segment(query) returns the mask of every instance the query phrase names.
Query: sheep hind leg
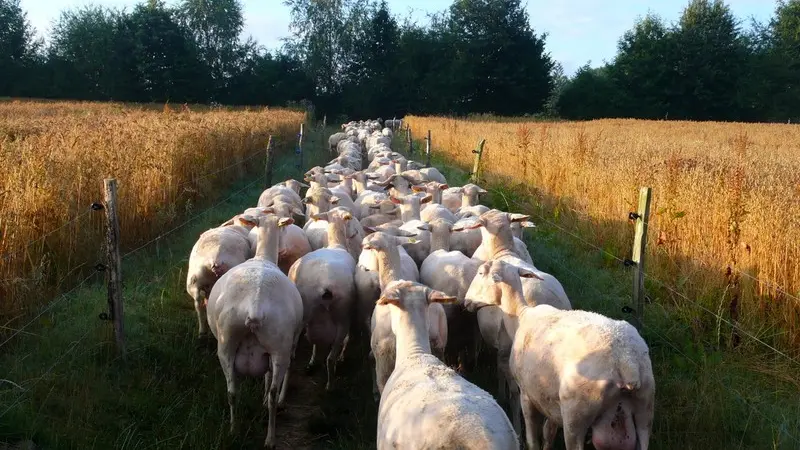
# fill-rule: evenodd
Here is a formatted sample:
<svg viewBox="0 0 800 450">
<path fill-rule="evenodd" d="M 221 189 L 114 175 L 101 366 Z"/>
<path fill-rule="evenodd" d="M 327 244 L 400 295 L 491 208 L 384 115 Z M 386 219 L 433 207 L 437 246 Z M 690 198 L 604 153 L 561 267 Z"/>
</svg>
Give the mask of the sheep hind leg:
<svg viewBox="0 0 800 450">
<path fill-rule="evenodd" d="M 198 321 L 198 329 L 199 327 L 198 336 L 199 338 L 203 338 L 209 334 L 209 330 L 205 300 L 204 296 L 202 292 L 198 292 L 194 298 L 194 305 L 196 310 Z"/>
<path fill-rule="evenodd" d="M 349 332 L 345 335 L 344 340 L 342 346 L 340 354 L 339 352 L 338 361 L 343 363 L 344 359 L 345 351 L 346 351 L 350 338 L 350 334 Z"/>
<path fill-rule="evenodd" d="M 349 324 L 346 326 L 341 326 L 337 327 L 337 333 L 326 360 L 327 377 L 326 390 L 327 391 L 331 390 L 335 373 L 337 360 L 339 360 L 340 354 L 343 354 L 348 334 Z"/>
<path fill-rule="evenodd" d="M 268 393 L 268 414 L 267 435 L 265 443 L 265 448 L 270 449 L 274 449 L 276 445 L 276 421 L 277 409 L 279 401 L 278 396 L 279 387 L 283 386 L 288 376 L 289 358 L 283 355 L 272 358 L 272 375 L 273 375 Z"/>
<path fill-rule="evenodd" d="M 543 450 L 553 450 L 553 448 L 559 427 L 555 422 L 549 419 L 545 419 L 543 430 L 544 439 L 543 440 Z"/>
<path fill-rule="evenodd" d="M 540 433 L 542 429 L 542 421 L 543 417 L 530 400 L 525 394 L 520 393 L 520 405 L 525 425 L 525 439 L 529 450 L 540 450 Z M 544 449 L 548 449 L 547 431 L 545 434 Z M 544 421 L 546 427 L 548 422 Z"/>
<path fill-rule="evenodd" d="M 234 367 L 236 352 L 240 342 L 232 339 L 218 341 L 218 347 L 217 351 L 220 364 L 226 379 L 228 398 L 230 413 L 230 433 L 234 435 L 236 428 L 236 422 L 235 407 L 238 382 Z"/>
</svg>

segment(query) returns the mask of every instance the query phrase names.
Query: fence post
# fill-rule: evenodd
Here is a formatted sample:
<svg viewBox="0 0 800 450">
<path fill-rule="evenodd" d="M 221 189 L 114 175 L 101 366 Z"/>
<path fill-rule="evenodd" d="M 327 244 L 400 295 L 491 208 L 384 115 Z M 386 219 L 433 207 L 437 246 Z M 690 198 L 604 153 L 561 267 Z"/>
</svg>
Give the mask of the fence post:
<svg viewBox="0 0 800 450">
<path fill-rule="evenodd" d="M 633 299 L 637 321 L 637 327 L 641 329 L 643 322 L 643 315 L 645 304 L 645 291 L 644 287 L 645 265 L 645 256 L 652 188 L 648 187 L 641 187 L 639 194 L 638 210 L 635 215 L 631 215 L 635 220 L 635 236 L 632 253 L 632 261 L 634 262 Z"/>
<path fill-rule="evenodd" d="M 272 186 L 273 159 L 272 150 L 272 142 L 273 136 L 269 135 L 266 151 L 265 172 L 265 180 L 266 184 L 265 188 L 268 188 Z"/>
<path fill-rule="evenodd" d="M 300 130 L 298 137 L 298 143 L 297 145 L 296 154 L 299 155 L 299 160 L 297 166 L 298 170 L 302 172 L 303 168 L 303 149 L 302 149 L 304 133 L 304 123 L 301 123 Z"/>
<path fill-rule="evenodd" d="M 115 339 L 118 351 L 124 356 L 125 351 L 124 322 L 122 292 L 121 269 L 121 259 L 119 246 L 120 234 L 117 210 L 117 179 L 104 179 L 104 192 L 106 223 L 107 279 L 107 286 L 109 314 L 113 322 Z"/>
<path fill-rule="evenodd" d="M 408 144 L 408 157 L 411 158 L 413 153 L 413 144 L 411 131 L 409 125 L 407 125 L 406 128 L 406 140 Z"/>
<path fill-rule="evenodd" d="M 478 144 L 477 148 L 472 151 L 475 155 L 474 163 L 473 168 L 471 175 L 471 182 L 475 184 L 480 184 L 480 177 L 479 175 L 481 158 L 485 143 L 485 139 L 482 139 Z"/>
<path fill-rule="evenodd" d="M 324 130 L 327 126 L 327 117 L 325 114 L 323 117 L 323 128 Z"/>
<path fill-rule="evenodd" d="M 426 140 L 426 166 L 424 167 L 430 167 L 431 153 L 431 130 L 428 130 Z"/>
</svg>

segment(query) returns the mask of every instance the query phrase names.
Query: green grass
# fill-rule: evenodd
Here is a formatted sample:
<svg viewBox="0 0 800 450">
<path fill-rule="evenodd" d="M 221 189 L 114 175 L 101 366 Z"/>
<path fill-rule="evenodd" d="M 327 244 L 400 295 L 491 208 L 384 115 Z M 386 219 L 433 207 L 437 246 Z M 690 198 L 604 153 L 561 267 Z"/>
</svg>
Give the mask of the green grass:
<svg viewBox="0 0 800 450">
<path fill-rule="evenodd" d="M 170 236 L 123 261 L 125 320 L 128 354 L 124 362 L 116 356 L 110 324 L 96 317 L 107 306 L 100 274 L 70 295 L 0 351 L 0 443 L 31 439 L 42 448 L 155 449 L 260 448 L 265 437 L 266 414 L 261 405 L 263 386 L 261 380 L 245 380 L 237 406 L 241 420 L 237 436 L 229 437 L 225 384 L 212 341 L 196 341 L 196 316 L 184 286 L 189 251 L 199 234 L 256 202 L 261 184 L 240 192 Z M 800 436 L 800 397 L 797 386 L 777 379 L 792 379 L 791 367 L 751 354 L 717 350 L 692 334 L 692 329 L 659 304 L 661 292 L 651 289 L 652 303 L 647 306 L 644 336 L 650 346 L 657 384 L 655 425 L 652 449 L 800 449 L 788 435 Z M 354 337 L 331 392 L 324 392 L 324 369 L 308 374 L 303 370 L 310 350 L 303 338 L 292 370 L 286 409 L 278 414 L 277 434 L 280 448 L 374 449 L 377 406 L 371 394 L 371 365 L 367 359 L 368 343 Z M 632 273 L 533 216 L 539 227 L 527 235 L 535 265 L 559 278 L 576 307 L 598 311 L 616 318 L 630 318 L 621 308 L 629 303 Z M 491 206 L 518 211 L 539 211 L 530 198 L 500 186 L 491 186 Z M 322 135 L 311 134 L 306 142 L 306 168 L 331 158 L 321 149 L 330 130 Z M 467 377 L 493 394 L 496 386 L 490 355 L 483 355 L 478 370 Z M 273 182 L 298 175 L 294 154 L 280 158 Z M 466 173 L 433 160 L 455 186 L 466 182 Z M 230 193 L 238 192 L 253 180 L 245 180 Z"/>
</svg>

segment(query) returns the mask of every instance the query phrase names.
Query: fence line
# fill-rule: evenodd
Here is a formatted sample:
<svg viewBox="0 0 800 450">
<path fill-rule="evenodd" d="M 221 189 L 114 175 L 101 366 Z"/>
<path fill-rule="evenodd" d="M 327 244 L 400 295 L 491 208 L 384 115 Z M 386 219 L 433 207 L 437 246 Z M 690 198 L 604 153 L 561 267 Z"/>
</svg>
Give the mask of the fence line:
<svg viewBox="0 0 800 450">
<path fill-rule="evenodd" d="M 800 304 L 800 298 L 786 291 L 779 286 L 776 283 L 764 280 L 760 278 L 751 275 L 745 272 L 741 269 L 735 268 L 731 268 L 747 278 L 748 278 L 761 284 L 769 285 L 784 295 L 791 298 L 796 301 Z"/>
<path fill-rule="evenodd" d="M 9 380 L 8 381 L 17 387 L 23 390 L 23 393 L 0 414 L 0 418 L 1 418 L 19 403 L 24 396 L 24 391 L 27 391 L 35 386 L 44 378 L 51 373 L 56 366 L 68 355 L 83 342 L 93 329 L 89 328 L 83 335 L 83 336 L 76 341 L 72 341 L 70 348 L 66 351 L 62 353 L 50 367 L 47 371 L 40 375 L 31 385 L 26 388 L 16 383 L 14 383 Z"/>
<path fill-rule="evenodd" d="M 645 273 L 645 277 L 657 283 L 666 289 L 698 307 L 736 330 L 741 332 L 751 339 L 759 343 L 763 346 L 784 357 L 794 363 L 800 365 L 800 361 L 781 351 L 757 337 L 733 322 L 730 321 L 696 301 L 692 300 L 687 296 L 668 284 L 654 277 L 649 274 Z"/>
<path fill-rule="evenodd" d="M 734 393 L 737 398 L 747 405 L 750 409 L 758 414 L 763 419 L 770 424 L 781 433 L 789 437 L 795 442 L 800 443 L 800 438 L 790 433 L 781 426 L 779 426 L 773 421 L 766 416 L 758 409 L 740 395 L 740 394 L 718 379 L 714 377 L 710 377 L 727 391 Z M 695 360 L 691 358 L 683 352 L 667 338 L 659 333 L 653 328 L 643 324 L 643 327 L 653 334 L 669 346 L 676 352 L 685 359 L 690 362 L 699 369 L 700 365 Z"/>
<path fill-rule="evenodd" d="M 102 208 L 95 209 L 95 205 L 99 203 L 93 203 L 83 212 L 75 216 L 57 228 L 48 232 L 40 237 L 25 244 L 23 248 L 26 249 L 33 245 L 42 241 L 48 237 L 66 227 L 71 225 L 80 220 L 94 211 Z M 4 262 L 19 254 L 19 251 L 15 253 L 11 253 L 1 256 Z"/>
<path fill-rule="evenodd" d="M 78 284 L 68 291 L 59 295 L 56 299 L 43 308 L 36 316 L 19 328 L 0 344 L 0 349 L 9 342 L 16 336 L 35 322 L 40 317 L 52 309 L 59 304 L 71 294 L 82 286 L 99 271 L 95 271 L 86 277 Z"/>
<path fill-rule="evenodd" d="M 235 192 L 219 202 L 204 210 L 177 226 L 166 232 L 161 234 L 136 248 L 126 253 L 122 257 L 123 260 L 127 258 L 131 255 L 139 251 L 155 242 L 160 240 L 168 236 L 192 222 L 203 215 L 229 201 L 237 195 L 251 188 L 262 181 L 259 177 L 256 180 L 250 183 L 243 188 Z"/>
<path fill-rule="evenodd" d="M 236 166 L 243 164 L 253 159 L 258 156 L 264 156 L 264 150 L 259 150 L 251 155 L 239 161 L 224 167 L 215 171 L 206 173 L 195 177 L 178 185 L 176 189 L 180 189 L 187 185 L 198 181 L 217 174 Z"/>
</svg>

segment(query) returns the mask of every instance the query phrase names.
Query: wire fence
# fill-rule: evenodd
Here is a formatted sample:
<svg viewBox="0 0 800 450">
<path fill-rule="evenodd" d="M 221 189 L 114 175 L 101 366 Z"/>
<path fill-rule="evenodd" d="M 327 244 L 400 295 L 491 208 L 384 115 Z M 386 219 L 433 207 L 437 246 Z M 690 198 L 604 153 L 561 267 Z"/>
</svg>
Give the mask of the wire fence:
<svg viewBox="0 0 800 450">
<path fill-rule="evenodd" d="M 99 205 L 97 203 L 93 203 L 83 212 L 71 218 L 66 222 L 56 228 L 29 242 L 23 246 L 23 251 L 38 243 L 43 241 L 48 237 L 77 222 L 83 219 L 94 211 L 98 209 L 95 205 Z M 16 251 L 18 252 L 5 254 L 0 259 L 5 262 L 20 254 L 20 251 Z"/>
</svg>

